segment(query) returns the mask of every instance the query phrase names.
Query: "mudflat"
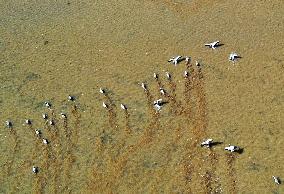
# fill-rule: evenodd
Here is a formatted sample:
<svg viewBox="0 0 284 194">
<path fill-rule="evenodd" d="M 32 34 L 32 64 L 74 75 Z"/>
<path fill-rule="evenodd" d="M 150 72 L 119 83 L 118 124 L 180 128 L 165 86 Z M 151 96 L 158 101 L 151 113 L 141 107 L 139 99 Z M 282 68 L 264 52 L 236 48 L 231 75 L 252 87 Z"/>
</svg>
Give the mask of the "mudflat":
<svg viewBox="0 0 284 194">
<path fill-rule="evenodd" d="M 284 180 L 283 157 L 284 95 L 284 24 L 283 20 L 284 2 L 280 0 L 246 0 L 234 1 L 186 0 L 128 1 L 124 0 L 94 1 L 28 1 L 12 0 L 0 2 L 0 119 L 1 123 L 0 134 L 0 193 L 216 193 L 284 193 L 283 185 L 274 184 L 272 175 Z M 191 62 L 182 61 L 175 66 L 166 61 L 175 55 L 190 56 Z M 230 144 L 240 146 L 243 150 L 242 154 L 226 152 L 223 148 Z M 211 148 L 201 147 L 200 143 L 209 138 L 219 143 Z M 153 107 L 153 101 L 161 98 L 166 102 L 158 113 Z M 203 45 L 217 40 L 224 45 L 212 50 Z M 232 51 L 242 56 L 234 64 L 227 59 Z M 167 95 L 160 95 L 159 88 L 164 88 Z M 6 120 L 11 120 L 12 127 L 5 126 Z M 32 166 L 38 167 L 38 173 L 32 173 Z M 75 96 L 75 101 L 68 101 L 68 95 Z M 127 105 L 127 111 L 120 108 L 120 103 Z M 51 108 L 46 108 L 44 102 L 51 102 Z M 171 80 L 166 79 L 166 72 L 171 73 Z M 148 87 L 146 91 L 140 86 L 143 82 Z M 31 125 L 24 124 L 26 119 L 31 119 Z M 189 77 L 183 77 L 184 71 L 189 71 Z M 48 119 L 42 119 L 42 113 L 47 113 Z M 43 144 L 42 138 L 47 138 L 49 144 Z M 153 73 L 159 74 L 159 78 L 154 80 Z M 105 94 L 99 93 L 99 88 L 105 89 Z M 195 61 L 200 63 L 200 67 L 195 67 Z M 36 129 L 41 131 L 40 135 L 35 134 Z M 102 107 L 103 102 L 107 103 L 107 108 Z M 67 114 L 64 119 L 60 113 Z"/>
</svg>

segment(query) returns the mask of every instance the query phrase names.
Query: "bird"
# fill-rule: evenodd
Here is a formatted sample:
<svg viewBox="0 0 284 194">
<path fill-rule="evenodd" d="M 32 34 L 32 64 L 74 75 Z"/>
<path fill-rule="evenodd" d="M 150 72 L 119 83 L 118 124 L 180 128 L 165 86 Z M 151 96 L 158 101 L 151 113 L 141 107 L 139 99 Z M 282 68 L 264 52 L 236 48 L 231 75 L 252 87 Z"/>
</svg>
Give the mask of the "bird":
<svg viewBox="0 0 284 194">
<path fill-rule="evenodd" d="M 199 68 L 201 66 L 199 62 L 197 60 L 196 62 L 196 66 Z"/>
<path fill-rule="evenodd" d="M 162 88 L 160 88 L 160 93 L 163 95 L 167 94 L 166 93 L 166 91 Z"/>
<path fill-rule="evenodd" d="M 126 110 L 127 110 L 127 107 L 123 104 L 119 105 L 121 106 L 121 109 Z"/>
<path fill-rule="evenodd" d="M 162 106 L 158 104 L 154 104 L 154 108 L 157 112 L 161 110 Z"/>
<path fill-rule="evenodd" d="M 103 107 L 107 109 L 108 107 L 108 106 L 104 101 L 103 103 Z"/>
<path fill-rule="evenodd" d="M 171 74 L 168 72 L 166 72 L 166 76 L 169 81 L 171 78 Z"/>
<path fill-rule="evenodd" d="M 145 83 L 141 83 L 141 87 L 146 91 L 147 91 L 147 87 Z"/>
<path fill-rule="evenodd" d="M 48 118 L 48 114 L 47 113 L 43 113 L 45 114 L 42 114 L 42 118 L 45 120 L 49 119 Z"/>
<path fill-rule="evenodd" d="M 230 61 L 234 62 L 238 57 L 239 59 L 239 55 L 237 53 L 233 52 L 231 53 L 230 53 L 229 57 L 229 61 Z"/>
<path fill-rule="evenodd" d="M 224 148 L 226 149 L 224 150 L 227 150 L 231 152 L 236 152 L 240 150 L 240 147 L 231 145 L 229 143 L 229 146 Z"/>
<path fill-rule="evenodd" d="M 53 126 L 55 125 L 54 119 L 53 121 L 52 118 L 49 122 L 50 125 Z"/>
<path fill-rule="evenodd" d="M 276 184 L 280 185 L 281 183 L 281 181 L 279 177 L 273 176 L 272 177 L 273 179 Z"/>
<path fill-rule="evenodd" d="M 29 125 L 33 124 L 32 123 L 30 119 L 26 119 L 25 122 L 25 124 Z"/>
<path fill-rule="evenodd" d="M 42 142 L 43 140 L 43 144 L 47 144 L 45 145 L 49 144 L 49 141 L 48 140 L 43 138 Z"/>
<path fill-rule="evenodd" d="M 213 139 L 208 139 L 201 143 L 201 146 L 204 146 L 208 148 L 211 147 L 212 143 L 213 143 Z"/>
<path fill-rule="evenodd" d="M 50 104 L 52 103 L 46 102 L 45 101 L 45 106 L 50 109 L 52 105 Z"/>
<path fill-rule="evenodd" d="M 38 167 L 34 166 L 32 168 L 32 172 L 35 174 L 37 174 L 39 171 Z"/>
<path fill-rule="evenodd" d="M 155 100 L 153 104 L 154 104 L 154 108 L 157 112 L 161 110 L 163 102 L 163 100 L 161 99 L 157 99 L 159 100 Z"/>
<path fill-rule="evenodd" d="M 75 101 L 75 97 L 70 95 L 68 97 L 69 102 L 70 101 Z"/>
<path fill-rule="evenodd" d="M 99 91 L 101 94 L 105 94 L 106 93 L 104 89 L 102 88 L 100 88 Z"/>
<path fill-rule="evenodd" d="M 186 56 L 185 59 L 186 62 L 190 62 L 191 58 L 191 57 Z"/>
<path fill-rule="evenodd" d="M 157 81 L 158 78 L 158 74 L 154 73 L 153 76 Z"/>
<path fill-rule="evenodd" d="M 61 117 L 64 119 L 68 118 L 66 117 L 68 116 L 64 113 L 60 113 Z"/>
<path fill-rule="evenodd" d="M 209 43 L 206 44 L 204 45 L 210 47 L 208 48 L 216 49 L 219 45 L 220 41 L 216 41 Z"/>
<path fill-rule="evenodd" d="M 154 105 L 156 105 L 156 104 L 160 106 L 162 105 L 163 100 L 161 99 L 156 100 L 154 101 Z"/>
<path fill-rule="evenodd" d="M 176 56 L 171 58 L 167 61 L 170 62 L 176 66 L 182 59 L 182 56 Z"/>
<path fill-rule="evenodd" d="M 189 74 L 188 71 L 184 71 L 184 78 L 187 78 Z"/>
<path fill-rule="evenodd" d="M 6 121 L 5 122 L 6 126 L 10 128 L 13 126 L 12 122 L 8 120 Z"/>
<path fill-rule="evenodd" d="M 41 130 L 39 129 L 35 129 L 35 133 L 38 137 L 39 136 L 41 135 Z"/>
</svg>

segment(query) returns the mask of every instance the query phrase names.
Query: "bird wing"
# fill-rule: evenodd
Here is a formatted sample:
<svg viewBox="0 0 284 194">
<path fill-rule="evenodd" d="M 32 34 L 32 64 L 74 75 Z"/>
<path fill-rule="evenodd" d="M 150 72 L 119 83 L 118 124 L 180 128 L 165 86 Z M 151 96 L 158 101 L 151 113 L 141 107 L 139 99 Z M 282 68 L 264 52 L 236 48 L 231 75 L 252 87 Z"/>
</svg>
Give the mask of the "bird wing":
<svg viewBox="0 0 284 194">
<path fill-rule="evenodd" d="M 215 47 L 219 42 L 220 41 L 216 41 L 212 43 Z"/>
</svg>

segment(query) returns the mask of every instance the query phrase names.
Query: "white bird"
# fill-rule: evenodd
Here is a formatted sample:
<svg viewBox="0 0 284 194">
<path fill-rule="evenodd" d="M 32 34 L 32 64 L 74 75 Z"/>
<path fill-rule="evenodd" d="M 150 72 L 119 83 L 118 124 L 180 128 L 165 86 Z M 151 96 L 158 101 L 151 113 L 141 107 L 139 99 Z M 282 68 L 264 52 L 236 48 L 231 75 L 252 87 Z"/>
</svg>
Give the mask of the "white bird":
<svg viewBox="0 0 284 194">
<path fill-rule="evenodd" d="M 37 174 L 39 170 L 38 171 L 38 167 L 34 166 L 32 168 L 32 172 L 36 174 Z"/>
<path fill-rule="evenodd" d="M 43 114 L 42 115 L 43 119 L 46 120 L 48 119 L 48 115 L 49 114 L 45 113 Z"/>
<path fill-rule="evenodd" d="M 187 78 L 189 74 L 188 71 L 184 71 L 184 77 Z"/>
<path fill-rule="evenodd" d="M 201 143 L 201 146 L 204 146 L 208 148 L 211 147 L 212 143 L 213 143 L 213 139 L 208 139 Z"/>
<path fill-rule="evenodd" d="M 197 60 L 196 62 L 196 66 L 199 67 L 201 66 L 199 62 Z"/>
<path fill-rule="evenodd" d="M 147 87 L 145 83 L 141 83 L 141 87 L 146 91 L 147 91 Z"/>
<path fill-rule="evenodd" d="M 105 90 L 101 88 L 100 87 L 99 91 L 101 94 L 105 94 Z"/>
<path fill-rule="evenodd" d="M 121 106 L 121 109 L 126 110 L 127 110 L 127 107 L 123 104 L 119 105 Z"/>
<path fill-rule="evenodd" d="M 163 95 L 167 94 L 166 93 L 164 89 L 162 88 L 160 88 L 160 93 Z"/>
<path fill-rule="evenodd" d="M 103 107 L 107 109 L 108 107 L 108 106 L 104 101 L 103 103 Z"/>
<path fill-rule="evenodd" d="M 160 106 L 162 105 L 163 100 L 161 99 L 156 100 L 154 101 L 154 105 L 156 105 L 156 104 Z"/>
<path fill-rule="evenodd" d="M 68 118 L 66 117 L 68 116 L 64 113 L 60 113 L 61 117 L 64 119 Z"/>
<path fill-rule="evenodd" d="M 55 125 L 54 120 L 50 120 L 49 123 L 52 127 L 53 126 Z"/>
<path fill-rule="evenodd" d="M 157 112 L 161 110 L 162 106 L 162 104 L 163 100 L 161 99 L 157 99 L 159 100 L 155 100 L 153 104 L 154 104 L 154 108 Z"/>
<path fill-rule="evenodd" d="M 47 108 L 51 108 L 52 105 L 50 104 L 52 103 L 46 102 L 45 101 L 45 105 Z"/>
<path fill-rule="evenodd" d="M 229 55 L 229 61 L 230 61 L 234 62 L 238 57 L 239 59 L 239 55 L 237 53 L 233 52 Z"/>
<path fill-rule="evenodd" d="M 204 45 L 210 47 L 208 48 L 216 49 L 219 45 L 220 41 L 216 41 L 209 43 L 206 44 Z"/>
<path fill-rule="evenodd" d="M 158 104 L 154 104 L 154 108 L 157 112 L 161 110 L 162 106 Z"/>
<path fill-rule="evenodd" d="M 280 183 L 281 185 L 281 181 L 279 177 L 273 176 L 272 176 L 274 180 L 275 183 L 279 185 Z"/>
<path fill-rule="evenodd" d="M 47 144 L 46 145 L 49 143 L 47 139 L 43 139 L 43 144 Z"/>
<path fill-rule="evenodd" d="M 40 129 L 35 129 L 35 133 L 37 136 L 41 135 L 41 133 Z"/>
<path fill-rule="evenodd" d="M 174 56 L 176 57 L 172 57 L 172 58 L 167 61 L 170 62 L 176 66 L 181 60 L 182 58 L 182 56 Z"/>
<path fill-rule="evenodd" d="M 231 145 L 229 143 L 229 146 L 224 148 L 226 149 L 224 150 L 227 150 L 231 152 L 235 152 L 240 150 L 240 147 Z"/>
<path fill-rule="evenodd" d="M 75 101 L 75 97 L 70 95 L 68 97 L 69 102 L 70 101 Z"/>
<path fill-rule="evenodd" d="M 12 122 L 8 120 L 6 121 L 5 122 L 6 126 L 10 128 L 11 126 L 12 128 Z"/>
<path fill-rule="evenodd" d="M 171 78 L 171 74 L 168 72 L 166 72 L 166 76 L 169 81 Z"/>
<path fill-rule="evenodd" d="M 25 122 L 25 124 L 29 125 L 33 124 L 32 123 L 30 119 L 26 119 Z"/>
<path fill-rule="evenodd" d="M 186 62 L 190 62 L 191 58 L 191 57 L 186 56 L 185 59 Z"/>
<path fill-rule="evenodd" d="M 158 75 L 155 73 L 154 72 L 153 77 L 156 79 L 158 79 Z"/>
</svg>

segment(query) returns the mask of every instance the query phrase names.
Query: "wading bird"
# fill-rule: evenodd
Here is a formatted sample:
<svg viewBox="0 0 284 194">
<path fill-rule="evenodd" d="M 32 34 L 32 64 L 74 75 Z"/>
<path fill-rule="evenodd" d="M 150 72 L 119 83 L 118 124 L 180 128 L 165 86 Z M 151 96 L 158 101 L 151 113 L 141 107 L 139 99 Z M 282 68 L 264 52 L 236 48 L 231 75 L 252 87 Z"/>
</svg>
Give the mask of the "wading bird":
<svg viewBox="0 0 284 194">
<path fill-rule="evenodd" d="M 47 113 L 43 113 L 45 114 L 42 114 L 42 118 L 45 120 L 49 119 L 48 118 L 48 114 Z"/>
<path fill-rule="evenodd" d="M 158 76 L 155 72 L 153 75 L 154 79 L 156 79 L 157 81 L 158 77 Z"/>
<path fill-rule="evenodd" d="M 6 121 L 5 122 L 6 126 L 10 128 L 11 128 L 13 124 L 12 123 L 12 122 L 8 120 Z"/>
<path fill-rule="evenodd" d="M 171 74 L 168 72 L 166 72 L 166 76 L 169 81 L 171 78 Z"/>
<path fill-rule="evenodd" d="M 49 122 L 49 125 L 54 126 L 55 124 L 54 120 L 51 119 Z"/>
<path fill-rule="evenodd" d="M 52 105 L 50 104 L 52 103 L 46 102 L 45 101 L 45 106 L 50 109 Z"/>
<path fill-rule="evenodd" d="M 157 112 L 161 110 L 163 102 L 163 100 L 161 99 L 157 99 L 159 100 L 155 100 L 153 104 L 154 104 L 154 108 Z"/>
<path fill-rule="evenodd" d="M 121 106 L 121 109 L 126 110 L 127 110 L 127 107 L 123 104 L 119 105 Z"/>
<path fill-rule="evenodd" d="M 184 76 L 183 74 L 184 78 L 187 78 L 189 75 L 188 71 L 184 71 Z"/>
<path fill-rule="evenodd" d="M 199 69 L 201 65 L 200 64 L 197 60 L 196 63 L 196 65 Z"/>
<path fill-rule="evenodd" d="M 174 56 L 176 57 L 172 57 L 172 58 L 167 61 L 170 62 L 176 66 L 182 59 L 182 56 Z"/>
<path fill-rule="evenodd" d="M 188 64 L 189 61 L 190 63 L 191 57 L 186 56 L 185 59 L 185 60 Z"/>
<path fill-rule="evenodd" d="M 39 129 L 35 129 L 35 133 L 38 137 L 39 136 L 41 135 L 41 130 Z"/>
<path fill-rule="evenodd" d="M 26 119 L 25 122 L 25 124 L 29 125 L 33 124 L 32 123 L 30 119 Z"/>
<path fill-rule="evenodd" d="M 35 175 L 36 174 L 39 172 L 38 167 L 34 166 L 32 167 L 32 171 Z"/>
<path fill-rule="evenodd" d="M 235 62 L 236 59 L 241 57 L 237 54 L 238 53 L 232 52 L 229 56 L 229 61 Z"/>
<path fill-rule="evenodd" d="M 99 91 L 101 94 L 105 94 L 106 93 L 104 89 L 100 88 Z"/>
<path fill-rule="evenodd" d="M 155 103 L 154 108 L 157 112 L 161 110 L 162 106 L 161 106 L 157 104 L 156 105 Z"/>
<path fill-rule="evenodd" d="M 229 146 L 224 148 L 226 149 L 224 150 L 227 150 L 231 152 L 236 152 L 240 150 L 240 147 L 231 145 L 229 143 Z"/>
<path fill-rule="evenodd" d="M 208 139 L 206 140 L 200 144 L 202 145 L 200 146 L 204 146 L 208 148 L 212 146 L 213 140 L 214 139 Z"/>
<path fill-rule="evenodd" d="M 75 97 L 70 95 L 68 97 L 69 102 L 70 101 L 75 101 Z"/>
<path fill-rule="evenodd" d="M 216 49 L 219 45 L 220 41 L 216 41 L 209 43 L 206 44 L 204 45 L 210 47 L 208 48 Z"/>
<path fill-rule="evenodd" d="M 103 107 L 107 109 L 108 107 L 108 106 L 104 101 L 103 103 Z"/>
<path fill-rule="evenodd" d="M 60 113 L 61 117 L 64 119 L 68 118 L 66 117 L 68 116 L 64 113 Z"/>
<path fill-rule="evenodd" d="M 145 83 L 141 83 L 141 87 L 146 91 L 147 91 L 147 87 Z"/>
<path fill-rule="evenodd" d="M 49 142 L 47 139 L 44 139 L 42 140 L 43 144 L 47 145 Z"/>
<path fill-rule="evenodd" d="M 154 105 L 156 105 L 156 104 L 160 106 L 162 105 L 163 101 L 162 99 L 159 99 L 154 101 Z"/>
<path fill-rule="evenodd" d="M 166 91 L 162 88 L 160 88 L 160 93 L 163 95 L 167 94 L 166 93 Z"/>
<path fill-rule="evenodd" d="M 281 181 L 279 177 L 273 176 L 272 177 L 273 179 L 276 184 L 280 185 L 281 183 Z"/>
</svg>

